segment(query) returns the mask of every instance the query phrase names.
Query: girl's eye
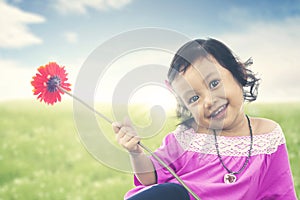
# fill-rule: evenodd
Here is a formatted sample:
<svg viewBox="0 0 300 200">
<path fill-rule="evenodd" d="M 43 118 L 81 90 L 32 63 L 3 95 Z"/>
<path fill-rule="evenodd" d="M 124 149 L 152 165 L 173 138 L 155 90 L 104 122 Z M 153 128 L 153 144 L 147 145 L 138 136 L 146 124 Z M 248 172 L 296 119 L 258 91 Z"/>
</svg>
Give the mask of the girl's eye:
<svg viewBox="0 0 300 200">
<path fill-rule="evenodd" d="M 209 83 L 209 88 L 212 89 L 216 87 L 217 87 L 220 82 L 219 80 L 214 80 Z"/>
<path fill-rule="evenodd" d="M 189 99 L 189 103 L 193 103 L 197 101 L 199 98 L 199 97 L 200 96 L 196 95 L 194 96 Z"/>
</svg>

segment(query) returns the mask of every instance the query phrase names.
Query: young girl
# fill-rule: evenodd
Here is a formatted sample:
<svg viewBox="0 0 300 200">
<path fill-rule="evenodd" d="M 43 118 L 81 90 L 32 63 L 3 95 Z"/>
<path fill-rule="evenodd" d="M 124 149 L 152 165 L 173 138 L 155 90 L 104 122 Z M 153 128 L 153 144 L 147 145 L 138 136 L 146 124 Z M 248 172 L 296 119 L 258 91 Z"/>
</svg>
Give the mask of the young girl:
<svg viewBox="0 0 300 200">
<path fill-rule="evenodd" d="M 284 136 L 280 126 L 275 122 L 268 119 L 249 117 L 243 111 L 243 101 L 254 101 L 257 96 L 257 89 L 259 80 L 247 67 L 252 64 L 250 60 L 242 64 L 224 44 L 214 39 L 203 40 L 199 39 L 187 43 L 180 48 L 173 59 L 168 75 L 170 87 L 178 96 L 178 106 L 177 113 L 182 122 L 174 131 L 166 136 L 162 146 L 154 153 L 170 166 L 192 191 L 202 199 L 241 199 L 245 200 L 266 199 L 296 199 Z M 113 128 L 117 135 L 118 142 L 130 152 L 133 168 L 135 172 L 134 180 L 137 187 L 127 193 L 124 199 L 133 200 L 150 200 L 169 199 L 176 200 L 195 199 L 192 195 L 163 167 L 151 156 L 147 156 L 138 144 L 140 139 L 132 126 L 128 122 L 123 123 L 115 122 Z"/>
</svg>

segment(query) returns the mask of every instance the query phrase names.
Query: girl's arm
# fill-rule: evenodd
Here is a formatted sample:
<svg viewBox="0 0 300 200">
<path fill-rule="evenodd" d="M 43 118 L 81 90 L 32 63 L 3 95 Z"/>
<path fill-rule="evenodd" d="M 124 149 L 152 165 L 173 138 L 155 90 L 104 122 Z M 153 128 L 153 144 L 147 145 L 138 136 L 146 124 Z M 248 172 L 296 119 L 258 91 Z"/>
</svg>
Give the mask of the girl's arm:
<svg viewBox="0 0 300 200">
<path fill-rule="evenodd" d="M 155 169 L 152 162 L 149 157 L 145 154 L 143 153 L 139 154 L 133 153 L 135 154 L 130 153 L 131 162 L 136 176 L 140 183 L 141 183 L 144 185 L 151 185 L 156 183 L 157 182 L 156 177 Z"/>
<path fill-rule="evenodd" d="M 112 125 L 113 129 L 116 134 L 116 136 L 118 143 L 126 149 L 130 154 L 130 155 L 132 166 L 136 176 L 140 182 L 144 185 L 151 185 L 156 183 L 156 178 L 155 169 L 152 162 L 149 157 L 145 154 L 143 150 L 138 144 L 140 140 L 130 122 L 126 121 L 122 124 L 123 123 L 114 122 Z"/>
</svg>

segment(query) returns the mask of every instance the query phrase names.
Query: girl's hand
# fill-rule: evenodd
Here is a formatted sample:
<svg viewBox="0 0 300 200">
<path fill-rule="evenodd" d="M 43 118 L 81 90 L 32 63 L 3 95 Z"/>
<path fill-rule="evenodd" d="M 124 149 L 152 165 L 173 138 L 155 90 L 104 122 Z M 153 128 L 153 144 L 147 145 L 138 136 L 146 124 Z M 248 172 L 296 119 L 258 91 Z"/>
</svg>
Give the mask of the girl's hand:
<svg viewBox="0 0 300 200">
<path fill-rule="evenodd" d="M 123 123 L 118 122 L 114 122 L 112 123 L 112 127 L 116 135 L 117 142 L 123 147 L 131 153 L 138 154 L 143 152 L 142 148 L 137 144 L 140 142 L 140 138 L 137 135 L 136 131 L 133 127 L 131 123 L 128 119 L 125 119 Z"/>
</svg>

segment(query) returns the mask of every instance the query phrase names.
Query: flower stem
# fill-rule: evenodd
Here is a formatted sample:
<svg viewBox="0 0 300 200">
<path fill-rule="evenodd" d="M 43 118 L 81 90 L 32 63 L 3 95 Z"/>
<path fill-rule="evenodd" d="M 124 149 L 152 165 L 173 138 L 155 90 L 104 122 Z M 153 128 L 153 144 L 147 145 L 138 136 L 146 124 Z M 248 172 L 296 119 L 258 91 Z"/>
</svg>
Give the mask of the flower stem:
<svg viewBox="0 0 300 200">
<path fill-rule="evenodd" d="M 112 123 L 114 122 L 112 120 L 108 118 L 104 115 L 96 110 L 85 102 L 71 93 L 66 90 L 60 86 L 57 86 L 61 91 L 67 94 L 78 101 L 79 102 L 83 104 L 85 106 L 90 110 L 106 121 L 111 124 Z"/>
<path fill-rule="evenodd" d="M 197 200 L 201 200 L 200 199 L 185 183 L 174 171 L 172 168 L 171 168 L 153 152 L 146 146 L 140 142 L 137 144 L 141 147 L 157 160 L 160 164 L 168 170 L 183 187 Z M 108 118 L 104 115 L 96 110 L 85 102 L 79 98 L 74 95 L 63 88 L 61 86 L 57 85 L 58 88 L 63 92 L 67 94 L 81 103 L 85 106 L 90 110 L 109 123 L 112 124 L 113 122 L 112 120 Z"/>
<path fill-rule="evenodd" d="M 155 154 L 147 147 L 141 143 L 139 143 L 139 147 L 140 146 L 149 153 L 150 153 L 150 155 L 154 157 L 161 165 L 167 169 L 180 184 L 197 200 L 201 200 L 200 199 L 197 194 L 194 193 L 185 183 L 176 173 L 172 168 L 171 168 Z"/>
</svg>

